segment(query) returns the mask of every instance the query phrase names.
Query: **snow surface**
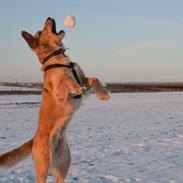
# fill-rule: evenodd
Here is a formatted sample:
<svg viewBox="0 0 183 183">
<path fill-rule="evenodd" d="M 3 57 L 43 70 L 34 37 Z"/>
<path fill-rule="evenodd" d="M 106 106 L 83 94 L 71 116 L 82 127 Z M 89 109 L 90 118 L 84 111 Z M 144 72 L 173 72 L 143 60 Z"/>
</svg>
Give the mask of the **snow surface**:
<svg viewBox="0 0 183 183">
<path fill-rule="evenodd" d="M 0 91 L 40 91 L 40 88 L 32 87 L 21 87 L 9 86 L 5 86 L 0 84 Z"/>
<path fill-rule="evenodd" d="M 183 183 L 183 93 L 135 93 L 111 94 L 110 100 L 106 102 L 102 102 L 96 99 L 94 94 L 84 100 L 83 104 L 75 114 L 71 123 L 68 129 L 67 137 L 69 142 L 72 156 L 72 164 L 66 182 L 69 183 Z M 0 154 L 18 146 L 32 137 L 36 128 L 38 115 L 40 96 L 33 95 L 31 96 L 0 96 Z M 34 177 L 33 164 L 30 156 L 28 159 L 9 170 L 0 170 L 0 183 L 30 183 L 35 182 Z M 50 175 L 47 182 L 52 183 L 54 178 Z"/>
</svg>

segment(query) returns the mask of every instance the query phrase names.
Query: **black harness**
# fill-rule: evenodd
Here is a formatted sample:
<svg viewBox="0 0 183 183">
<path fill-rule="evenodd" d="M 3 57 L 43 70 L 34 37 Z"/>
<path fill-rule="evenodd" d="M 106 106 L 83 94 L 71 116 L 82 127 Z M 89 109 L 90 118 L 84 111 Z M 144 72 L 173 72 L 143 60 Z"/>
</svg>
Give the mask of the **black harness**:
<svg viewBox="0 0 183 183">
<path fill-rule="evenodd" d="M 61 67 L 65 67 L 69 69 L 71 69 L 72 73 L 78 84 L 82 87 L 83 87 L 83 83 L 80 80 L 76 71 L 74 67 L 75 65 L 75 63 L 74 62 L 70 62 L 68 65 L 60 64 L 59 63 L 53 64 L 46 66 L 44 70 L 45 72 L 51 69 Z M 44 64 L 45 63 L 51 58 L 54 56 L 61 54 L 63 54 L 65 57 L 64 52 L 67 50 L 64 48 L 60 48 L 62 49 L 57 50 L 49 55 L 45 58 L 44 59 L 42 63 Z M 76 95 L 71 98 L 75 99 L 78 99 L 82 97 L 82 95 Z"/>
<path fill-rule="evenodd" d="M 54 56 L 61 54 L 63 54 L 65 57 L 65 53 L 64 55 L 65 51 L 69 48 L 65 49 L 67 48 L 61 48 L 57 50 L 52 53 L 43 59 L 42 64 L 46 63 L 48 60 Z"/>
</svg>

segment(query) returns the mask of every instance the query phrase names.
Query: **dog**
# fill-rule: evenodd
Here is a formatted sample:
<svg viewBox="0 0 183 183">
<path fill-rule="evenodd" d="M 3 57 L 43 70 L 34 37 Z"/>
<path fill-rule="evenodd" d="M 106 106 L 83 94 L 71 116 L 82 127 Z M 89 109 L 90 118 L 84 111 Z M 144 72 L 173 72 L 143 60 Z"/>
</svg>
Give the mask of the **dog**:
<svg viewBox="0 0 183 183">
<path fill-rule="evenodd" d="M 35 178 L 38 183 L 45 183 L 46 181 L 49 168 L 51 168 L 56 178 L 56 183 L 64 183 L 67 174 L 71 163 L 71 157 L 69 147 L 65 138 L 66 128 L 72 117 L 74 112 L 77 110 L 81 103 L 83 97 L 89 89 L 93 88 L 97 96 L 101 100 L 106 100 L 110 97 L 106 89 L 97 78 L 92 78 L 86 77 L 80 66 L 76 63 L 71 62 L 69 58 L 65 53 L 66 50 L 62 42 L 65 35 L 64 29 L 58 32 L 57 33 L 55 19 L 48 17 L 42 30 L 37 32 L 34 37 L 26 31 L 22 31 L 22 35 L 29 46 L 36 54 L 42 67 L 43 73 L 44 71 L 42 94 L 39 113 L 38 126 L 33 138 L 17 148 L 1 155 L 0 156 L 0 167 L 8 168 L 18 163 L 24 159 L 30 154 L 32 153 L 32 157 L 34 162 Z"/>
</svg>

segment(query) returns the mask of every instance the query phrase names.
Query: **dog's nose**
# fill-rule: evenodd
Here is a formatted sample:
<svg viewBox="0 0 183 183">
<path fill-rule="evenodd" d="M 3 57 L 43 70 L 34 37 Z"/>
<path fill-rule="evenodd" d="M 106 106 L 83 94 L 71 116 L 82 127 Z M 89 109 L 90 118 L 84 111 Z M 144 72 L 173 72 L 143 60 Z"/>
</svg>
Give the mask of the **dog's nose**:
<svg viewBox="0 0 183 183">
<path fill-rule="evenodd" d="M 48 21 L 53 21 L 54 19 L 50 17 L 49 17 L 45 20 Z"/>
<path fill-rule="evenodd" d="M 50 17 L 48 17 L 46 21 L 50 20 L 54 20 Z"/>
</svg>

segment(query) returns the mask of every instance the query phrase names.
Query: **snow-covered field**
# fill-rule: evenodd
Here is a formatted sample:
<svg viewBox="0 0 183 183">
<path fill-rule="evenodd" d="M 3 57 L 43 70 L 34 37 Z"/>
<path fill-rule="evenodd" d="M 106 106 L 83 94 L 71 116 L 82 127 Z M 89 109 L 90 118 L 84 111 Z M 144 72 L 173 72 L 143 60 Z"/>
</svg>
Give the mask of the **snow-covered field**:
<svg viewBox="0 0 183 183">
<path fill-rule="evenodd" d="M 24 87 L 10 86 L 4 86 L 4 85 L 0 83 L 0 91 L 31 91 L 29 90 L 33 91 L 37 91 L 41 89 L 40 88 L 32 87 Z"/>
<path fill-rule="evenodd" d="M 66 182 L 69 183 L 146 183 L 183 183 L 183 93 L 165 93 L 111 94 L 110 100 L 106 102 L 102 102 L 98 100 L 92 95 L 84 100 L 82 106 L 76 113 L 68 129 L 68 140 L 70 145 L 72 156 L 72 164 Z M 33 136 L 37 123 L 40 96 L 0 96 L 0 153 L 2 153 L 16 147 Z M 0 170 L 0 183 L 30 183 L 35 182 L 31 157 L 8 171 Z M 48 182 L 53 182 L 53 177 L 49 175 Z"/>
</svg>

